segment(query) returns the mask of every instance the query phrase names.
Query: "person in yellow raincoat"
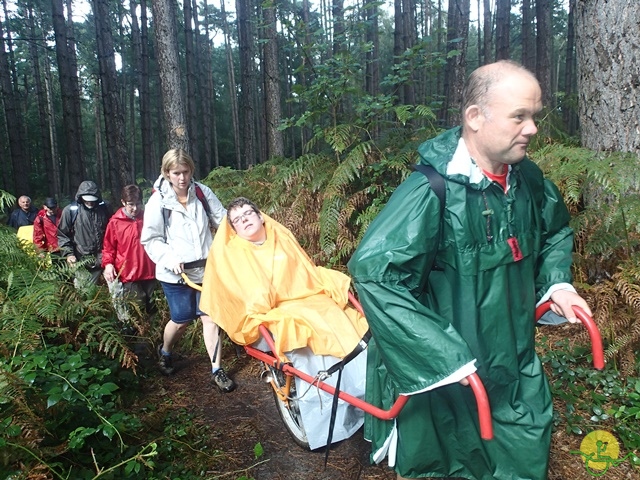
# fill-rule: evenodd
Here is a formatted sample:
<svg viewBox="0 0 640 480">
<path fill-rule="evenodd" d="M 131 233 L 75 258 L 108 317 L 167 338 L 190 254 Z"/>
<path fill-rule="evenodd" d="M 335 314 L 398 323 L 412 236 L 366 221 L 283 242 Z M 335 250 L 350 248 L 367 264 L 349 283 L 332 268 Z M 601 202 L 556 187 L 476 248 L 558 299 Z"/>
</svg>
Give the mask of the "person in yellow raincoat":
<svg viewBox="0 0 640 480">
<path fill-rule="evenodd" d="M 264 323 L 274 337 L 278 355 L 284 360 L 284 352 L 308 346 L 316 355 L 330 355 L 341 358 L 352 352 L 368 329 L 367 320 L 354 308 L 347 305 L 350 278 L 343 273 L 315 265 L 288 229 L 260 211 L 251 200 L 240 197 L 228 206 L 227 221 L 222 223 L 216 235 L 206 264 L 200 308 L 211 316 L 218 325 L 226 331 L 232 341 L 241 345 L 251 344 L 259 339 L 258 326 Z"/>
<path fill-rule="evenodd" d="M 319 371 L 331 366 L 355 350 L 368 330 L 366 319 L 354 308 L 347 305 L 350 278 L 343 273 L 315 265 L 288 229 L 259 210 L 255 204 L 246 198 L 240 197 L 231 202 L 227 209 L 227 222 L 223 221 L 215 236 L 207 261 L 199 306 L 227 333 L 233 342 L 242 345 L 252 344 L 260 339 L 258 326 L 264 323 L 273 336 L 277 355 L 281 360 L 290 361 L 297 368 L 312 376 Z M 315 392 L 299 399 L 299 406 L 310 449 L 326 446 L 332 396 L 320 391 L 321 396 Z M 364 397 L 366 358 L 365 350 L 344 366 L 340 389 L 360 398 Z M 363 412 L 340 400 L 331 443 L 350 437 L 363 423 Z M 309 386 L 296 377 L 297 392 L 305 392 Z M 332 384 L 333 378 L 325 381 Z"/>
</svg>

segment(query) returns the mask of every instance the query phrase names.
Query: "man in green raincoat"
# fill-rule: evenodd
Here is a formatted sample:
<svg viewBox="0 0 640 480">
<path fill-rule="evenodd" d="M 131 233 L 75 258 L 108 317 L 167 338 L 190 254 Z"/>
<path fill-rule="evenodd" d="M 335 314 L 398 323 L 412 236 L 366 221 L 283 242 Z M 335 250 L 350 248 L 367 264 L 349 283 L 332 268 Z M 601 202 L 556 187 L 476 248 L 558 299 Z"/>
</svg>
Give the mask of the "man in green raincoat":
<svg viewBox="0 0 640 480">
<path fill-rule="evenodd" d="M 419 146 L 419 164 L 431 165 L 445 180 L 445 207 L 441 214 L 440 202 L 423 173 L 414 172 L 397 189 L 379 216 L 373 221 L 348 265 L 372 332 L 367 369 L 367 401 L 388 408 L 400 393 L 411 397 L 395 421 L 385 421 L 366 416 L 365 437 L 372 441 L 372 461 L 380 462 L 386 455 L 400 478 L 447 477 L 486 480 L 546 479 L 552 419 L 551 394 L 534 346 L 534 313 L 536 304 L 552 299 L 554 312 L 575 323 L 572 305 L 591 311 L 572 286 L 570 270 L 573 235 L 568 225 L 569 215 L 558 190 L 525 155 L 530 138 L 537 132 L 534 117 L 542 108 L 540 87 L 532 73 L 512 61 L 502 61 L 481 67 L 471 74 L 464 91 L 462 127 L 450 130 Z M 475 399 L 465 377 L 476 371 L 485 386 L 492 412 L 494 440 L 481 441 Z"/>
</svg>

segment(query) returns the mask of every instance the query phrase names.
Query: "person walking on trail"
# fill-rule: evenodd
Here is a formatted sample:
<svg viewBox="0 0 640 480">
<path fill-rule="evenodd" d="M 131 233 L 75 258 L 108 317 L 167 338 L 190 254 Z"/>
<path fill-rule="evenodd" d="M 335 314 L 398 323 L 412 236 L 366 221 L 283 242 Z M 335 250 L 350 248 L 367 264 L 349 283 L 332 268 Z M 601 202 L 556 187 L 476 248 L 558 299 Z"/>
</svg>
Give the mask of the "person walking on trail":
<svg viewBox="0 0 640 480">
<path fill-rule="evenodd" d="M 551 394 L 543 369 L 534 349 L 534 313 L 536 305 L 551 299 L 554 312 L 576 322 L 572 307 L 577 305 L 590 314 L 588 306 L 571 285 L 573 233 L 568 224 L 570 217 L 560 193 L 525 154 L 530 141 L 537 131 L 535 116 L 542 109 L 540 87 L 533 74 L 515 62 L 501 61 L 474 70 L 463 91 L 462 124 L 420 145 L 418 164 L 431 166 L 444 182 L 444 209 L 426 174 L 414 172 L 398 187 L 380 214 L 370 225 L 348 265 L 373 335 L 368 358 L 367 401 L 387 407 L 399 393 L 411 396 L 396 420 L 384 421 L 367 416 L 365 435 L 372 443 L 372 461 L 380 462 L 386 455 L 400 478 L 448 477 L 485 480 L 546 479 L 552 422 Z M 480 438 L 475 399 L 465 377 L 476 371 L 485 386 L 491 408 L 494 439 L 486 442 Z"/>
<path fill-rule="evenodd" d="M 102 262 L 103 274 L 113 298 L 114 307 L 123 328 L 128 332 L 138 334 L 132 322 L 130 309 L 126 305 L 127 301 L 135 301 L 147 315 L 151 315 L 155 310 L 152 297 L 156 286 L 155 271 L 155 266 L 144 249 L 140 241 L 143 224 L 143 197 L 141 189 L 136 185 L 126 185 L 121 191 L 121 200 L 122 206 L 109 220 L 104 239 L 102 253 Z"/>
<path fill-rule="evenodd" d="M 23 226 L 28 226 L 33 224 L 37 215 L 38 211 L 32 204 L 31 198 L 25 195 L 19 196 L 17 208 L 10 214 L 7 223 L 12 228 L 18 229 Z"/>
<path fill-rule="evenodd" d="M 183 271 L 195 284 L 202 284 L 205 263 L 213 238 L 212 228 L 218 228 L 227 211 L 212 191 L 205 185 L 194 181 L 195 164 L 190 156 L 180 148 L 167 151 L 162 160 L 161 174 L 154 185 L 154 191 L 145 208 L 141 242 L 152 261 L 156 264 L 156 277 L 164 290 L 171 316 L 165 327 L 162 342 L 158 347 L 158 367 L 163 374 L 170 375 L 175 372 L 172 355 L 173 349 L 190 322 L 200 316 L 202 324 L 204 341 L 211 363 L 213 383 L 223 392 L 230 392 L 235 388 L 235 384 L 221 367 L 221 331 L 208 315 L 199 309 L 200 292 L 184 284 L 181 275 Z"/>
<path fill-rule="evenodd" d="M 59 250 L 58 243 L 58 225 L 60 222 L 62 212 L 58 205 L 57 200 L 53 197 L 46 198 L 42 208 L 38 213 L 34 222 L 33 237 L 33 243 L 41 250 L 49 252 L 56 252 Z"/>
<path fill-rule="evenodd" d="M 79 185 L 74 201 L 64 208 L 58 228 L 58 242 L 61 253 L 70 265 L 74 265 L 83 258 L 91 256 L 94 260 L 83 269 L 76 270 L 76 278 L 74 282 L 77 288 L 89 284 L 97 284 L 102 272 L 101 257 L 104 236 L 111 213 L 109 206 L 103 200 L 99 189 L 95 182 L 86 179 Z"/>
</svg>

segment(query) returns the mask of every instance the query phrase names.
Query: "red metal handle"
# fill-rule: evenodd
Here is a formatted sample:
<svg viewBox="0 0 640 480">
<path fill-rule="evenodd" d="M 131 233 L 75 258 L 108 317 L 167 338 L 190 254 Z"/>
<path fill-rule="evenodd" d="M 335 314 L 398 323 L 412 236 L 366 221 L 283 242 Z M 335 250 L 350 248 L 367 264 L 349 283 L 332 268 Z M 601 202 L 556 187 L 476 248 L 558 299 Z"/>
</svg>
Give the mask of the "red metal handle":
<svg viewBox="0 0 640 480">
<path fill-rule="evenodd" d="M 604 369 L 604 355 L 601 335 L 595 322 L 583 309 L 577 306 L 573 306 L 573 309 L 576 316 L 586 328 L 589 334 L 591 343 L 594 368 L 600 370 Z M 536 321 L 551 308 L 553 301 L 547 301 L 537 307 L 535 313 Z"/>
<path fill-rule="evenodd" d="M 476 398 L 481 438 L 485 440 L 493 440 L 493 435 L 492 421 L 489 401 L 484 386 L 476 372 L 466 377 L 473 392 Z"/>
</svg>

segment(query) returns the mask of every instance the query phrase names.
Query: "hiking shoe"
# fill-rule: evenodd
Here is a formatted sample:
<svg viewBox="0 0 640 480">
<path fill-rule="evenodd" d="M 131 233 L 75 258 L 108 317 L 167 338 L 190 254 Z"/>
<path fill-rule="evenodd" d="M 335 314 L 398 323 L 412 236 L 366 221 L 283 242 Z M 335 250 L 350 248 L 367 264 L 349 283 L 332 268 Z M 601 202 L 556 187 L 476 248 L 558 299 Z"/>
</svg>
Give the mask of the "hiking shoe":
<svg viewBox="0 0 640 480">
<path fill-rule="evenodd" d="M 161 373 L 168 376 L 173 374 L 175 371 L 173 364 L 171 355 L 162 355 L 162 344 L 160 344 L 157 349 L 158 357 L 158 367 Z"/>
<path fill-rule="evenodd" d="M 224 370 L 221 368 L 216 371 L 216 372 L 212 374 L 212 381 L 222 392 L 226 393 L 230 392 L 236 388 L 235 382 L 229 378 Z"/>
</svg>

